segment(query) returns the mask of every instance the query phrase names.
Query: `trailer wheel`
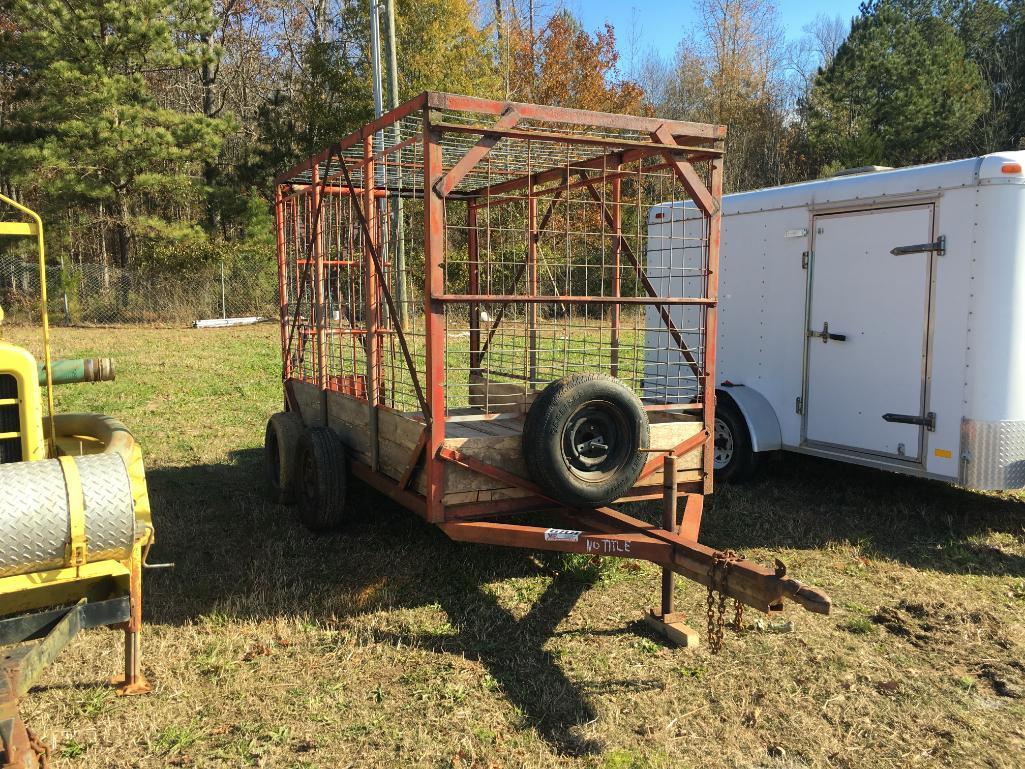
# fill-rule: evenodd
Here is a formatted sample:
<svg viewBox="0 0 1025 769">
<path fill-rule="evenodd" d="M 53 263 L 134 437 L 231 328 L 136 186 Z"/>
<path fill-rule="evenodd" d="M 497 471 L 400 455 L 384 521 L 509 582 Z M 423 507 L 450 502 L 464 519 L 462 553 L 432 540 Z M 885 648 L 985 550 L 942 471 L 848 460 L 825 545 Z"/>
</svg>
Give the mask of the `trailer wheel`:
<svg viewBox="0 0 1025 769">
<path fill-rule="evenodd" d="M 294 500 L 294 482 L 295 452 L 298 441 L 304 430 L 304 425 L 300 416 L 294 412 L 280 412 L 271 416 L 266 426 L 264 448 L 264 468 L 271 500 L 279 504 L 291 504 Z"/>
<path fill-rule="evenodd" d="M 295 493 L 299 518 L 303 525 L 315 532 L 325 532 L 338 529 L 345 520 L 347 481 L 347 472 L 344 447 L 331 429 L 324 427 L 313 427 L 304 432 L 298 442 L 295 458 Z"/>
<path fill-rule="evenodd" d="M 532 404 L 526 418 L 523 433 L 523 456 L 532 477 L 548 494 L 573 507 L 595 507 L 607 504 L 624 495 L 635 483 L 646 461 L 646 455 L 639 450 L 649 447 L 649 425 L 647 415 L 638 397 L 618 379 L 601 374 L 578 374 L 565 377 L 550 384 Z"/>
<path fill-rule="evenodd" d="M 715 480 L 728 483 L 741 483 L 750 479 L 756 469 L 758 456 L 753 450 L 750 435 L 745 421 L 737 408 L 727 399 L 720 396 L 717 402 L 715 417 L 713 469 Z"/>
</svg>

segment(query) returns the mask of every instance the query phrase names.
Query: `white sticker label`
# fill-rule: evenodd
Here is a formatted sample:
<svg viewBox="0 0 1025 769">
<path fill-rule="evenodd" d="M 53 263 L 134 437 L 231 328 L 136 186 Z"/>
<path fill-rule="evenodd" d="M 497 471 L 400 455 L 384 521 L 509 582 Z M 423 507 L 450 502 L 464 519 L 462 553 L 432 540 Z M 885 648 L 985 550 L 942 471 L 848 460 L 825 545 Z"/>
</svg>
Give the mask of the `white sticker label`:
<svg viewBox="0 0 1025 769">
<path fill-rule="evenodd" d="M 785 238 L 795 238 L 804 237 L 808 235 L 808 230 L 805 228 L 801 228 L 799 229 L 789 229 L 785 231 Z"/>
<path fill-rule="evenodd" d="M 550 528 L 545 531 L 545 541 L 566 541 L 577 542 L 582 532 L 581 531 Z"/>
</svg>

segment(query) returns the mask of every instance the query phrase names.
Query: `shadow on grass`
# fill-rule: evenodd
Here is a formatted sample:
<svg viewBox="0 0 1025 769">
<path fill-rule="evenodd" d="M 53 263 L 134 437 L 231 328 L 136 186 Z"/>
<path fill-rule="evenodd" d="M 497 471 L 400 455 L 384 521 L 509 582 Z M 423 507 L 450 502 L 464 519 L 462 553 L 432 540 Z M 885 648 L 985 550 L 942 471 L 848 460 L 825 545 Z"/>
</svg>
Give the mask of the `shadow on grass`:
<svg viewBox="0 0 1025 769">
<path fill-rule="evenodd" d="M 1025 576 L 1025 557 L 982 541 L 994 535 L 1015 538 L 1014 549 L 1020 550 L 1025 534 L 1025 498 L 1015 495 L 974 492 L 937 481 L 916 478 L 816 458 L 787 454 L 771 458 L 750 484 L 721 487 L 709 501 L 702 525 L 702 541 L 709 546 L 738 548 L 818 548 L 837 543 L 854 543 L 867 554 L 899 561 L 913 567 L 955 574 L 982 574 L 1002 576 Z"/>
<path fill-rule="evenodd" d="M 553 575 L 527 551 L 459 544 L 383 497 L 357 488 L 371 514 L 364 514 L 347 529 L 331 536 L 313 536 L 300 526 L 289 509 L 267 503 L 263 497 L 260 450 L 233 453 L 231 464 L 155 469 L 148 474 L 158 540 L 151 561 L 175 563 L 175 569 L 147 574 L 146 617 L 151 623 L 180 624 L 218 613 L 242 619 L 297 615 L 332 625 L 347 624 L 358 629 L 361 615 L 378 608 L 440 606 L 457 634 L 436 634 L 430 631 L 371 631 L 376 640 L 460 655 L 480 661 L 525 719 L 557 751 L 570 755 L 596 753 L 602 746 L 581 735 L 581 727 L 598 715 L 579 687 L 568 679 L 553 654 L 543 648 L 590 584 L 557 573 L 526 615 L 519 619 L 484 588 L 485 584 L 509 578 Z"/>
<path fill-rule="evenodd" d="M 545 645 L 589 585 L 564 574 L 555 576 L 524 618 L 517 618 L 484 588 L 489 583 L 514 577 L 551 575 L 528 551 L 454 543 L 438 530 L 377 495 L 368 496 L 363 517 L 346 530 L 332 536 L 313 536 L 300 527 L 289 510 L 264 501 L 259 449 L 236 452 L 227 464 L 155 469 L 149 474 L 158 540 L 152 560 L 176 562 L 175 570 L 147 575 L 147 615 L 150 622 L 179 624 L 218 612 L 241 618 L 294 616 L 358 626 L 362 615 L 381 607 L 441 606 L 457 634 L 410 631 L 372 631 L 379 640 L 463 655 L 481 662 L 538 733 L 557 750 L 571 755 L 601 749 L 580 735 L 579 727 L 597 717 L 583 686 L 570 681 Z M 752 485 L 721 488 L 708 505 L 701 540 L 719 548 L 815 548 L 838 542 L 854 542 L 867 553 L 946 572 L 1025 576 L 1025 557 L 977 543 L 978 536 L 998 531 L 1020 538 L 1025 524 L 1025 502 L 1014 497 L 977 494 L 941 484 L 809 458 L 790 456 L 771 462 Z M 657 502 L 630 512 L 658 516 Z M 617 682 L 602 682 L 599 687 L 618 687 Z"/>
</svg>

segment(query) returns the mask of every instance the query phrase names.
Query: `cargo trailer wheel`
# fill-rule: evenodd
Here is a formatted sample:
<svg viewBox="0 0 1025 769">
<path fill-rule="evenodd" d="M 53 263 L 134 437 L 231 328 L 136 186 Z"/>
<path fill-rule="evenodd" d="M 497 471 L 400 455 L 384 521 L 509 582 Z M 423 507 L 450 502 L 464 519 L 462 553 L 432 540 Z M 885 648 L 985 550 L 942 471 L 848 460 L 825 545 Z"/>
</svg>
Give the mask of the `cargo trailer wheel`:
<svg viewBox="0 0 1025 769">
<path fill-rule="evenodd" d="M 720 396 L 717 403 L 715 416 L 713 469 L 715 480 L 730 483 L 740 483 L 750 479 L 757 465 L 757 454 L 753 451 L 750 435 L 745 421 L 739 411 L 730 401 Z"/>
<path fill-rule="evenodd" d="M 304 431 L 298 442 L 295 458 L 295 493 L 299 518 L 303 525 L 315 532 L 326 532 L 339 528 L 345 520 L 345 508 L 347 485 L 347 473 L 344 448 L 336 435 L 330 428 L 315 427 Z"/>
<path fill-rule="evenodd" d="M 641 450 L 648 447 L 649 425 L 646 412 L 637 396 L 619 380 L 606 375 L 579 374 L 565 377 L 550 384 L 531 405 L 526 418 L 523 433 L 523 455 L 532 478 L 551 496 L 573 507 L 596 507 L 608 504 L 627 493 L 637 480 L 647 458 Z"/>
<path fill-rule="evenodd" d="M 266 426 L 264 448 L 264 466 L 271 500 L 279 504 L 291 504 L 294 500 L 294 482 L 295 452 L 298 441 L 305 428 L 300 416 L 294 412 L 280 412 L 271 416 Z"/>
</svg>

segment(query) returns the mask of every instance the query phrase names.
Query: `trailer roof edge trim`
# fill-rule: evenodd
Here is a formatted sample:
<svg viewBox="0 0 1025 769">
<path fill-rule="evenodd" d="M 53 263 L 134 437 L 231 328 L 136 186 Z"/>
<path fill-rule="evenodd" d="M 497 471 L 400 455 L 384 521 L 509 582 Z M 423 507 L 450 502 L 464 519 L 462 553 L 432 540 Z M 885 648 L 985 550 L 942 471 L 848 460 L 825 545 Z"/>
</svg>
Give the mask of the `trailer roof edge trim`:
<svg viewBox="0 0 1025 769">
<path fill-rule="evenodd" d="M 1004 151 L 958 160 L 865 173 L 811 180 L 773 187 L 732 193 L 723 196 L 724 214 L 728 215 L 843 202 L 874 201 L 890 196 L 894 197 L 988 184 L 1004 184 L 1025 185 L 1025 174 L 1006 174 L 1001 170 L 1005 163 L 1017 163 L 1025 167 L 1025 151 Z M 657 214 L 668 209 L 690 208 L 692 201 L 676 201 L 654 206 L 649 210 L 649 224 L 655 223 Z"/>
</svg>

